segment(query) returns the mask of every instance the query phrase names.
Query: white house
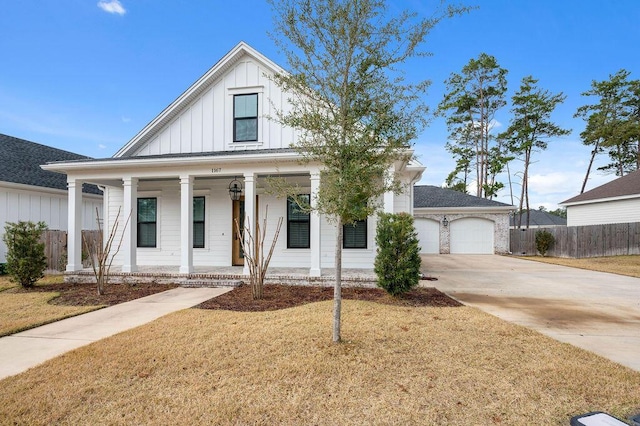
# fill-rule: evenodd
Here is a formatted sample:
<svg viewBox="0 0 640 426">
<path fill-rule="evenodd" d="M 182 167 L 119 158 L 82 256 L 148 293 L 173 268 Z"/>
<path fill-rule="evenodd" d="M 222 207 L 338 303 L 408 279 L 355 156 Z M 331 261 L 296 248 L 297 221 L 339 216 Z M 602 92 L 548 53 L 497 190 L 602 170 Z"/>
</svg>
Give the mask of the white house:
<svg viewBox="0 0 640 426">
<path fill-rule="evenodd" d="M 243 274 L 249 273 L 240 246 L 240 240 L 233 227 L 234 219 L 246 219 L 250 225 L 264 218 L 268 207 L 269 233 L 274 233 L 276 220 L 283 216 L 284 223 L 271 263 L 273 267 L 302 268 L 312 277 L 321 276 L 323 268 L 334 267 L 335 227 L 322 216 L 298 212 L 290 201 L 269 194 L 266 178 L 276 174 L 299 186 L 301 194 L 308 194 L 312 204 L 320 186 L 321 164 L 301 165 L 296 151 L 289 146 L 296 143 L 296 132 L 267 118 L 275 109 L 287 109 L 287 97 L 268 76 L 285 71 L 245 43 L 236 46 L 109 159 L 49 163 L 44 169 L 66 173 L 68 182 L 69 214 L 69 272 L 80 270 L 80 186 L 87 181 L 105 188 L 105 230 L 113 226 L 116 215 L 121 210 L 121 230 L 127 216 L 131 213 L 131 225 L 125 228 L 121 250 L 114 263 L 124 274 L 138 271 L 161 270 L 187 275 L 217 267 L 244 266 Z M 345 227 L 343 266 L 347 268 L 372 268 L 375 256 L 376 217 L 371 217 L 357 225 Z M 417 164 L 399 162 L 389 166 L 406 183 L 406 192 L 400 195 L 386 194 L 380 201 L 388 212 L 412 212 L 412 187 L 425 169 Z"/>
<path fill-rule="evenodd" d="M 567 225 L 572 226 L 640 222 L 640 170 L 638 170 L 564 201 L 559 205 L 567 208 Z"/>
<path fill-rule="evenodd" d="M 2 156 L 0 160 L 0 264 L 6 261 L 6 246 L 2 240 L 6 223 L 22 221 L 45 222 L 49 229 L 67 230 L 67 184 L 64 176 L 54 172 L 42 170 L 39 165 L 51 161 L 88 159 L 83 156 L 3 134 L 0 134 L 0 147 L 2 147 Z M 79 212 L 77 218 L 77 229 L 97 229 L 96 208 L 102 211 L 102 193 L 94 185 L 85 185 L 79 195 Z"/>
</svg>

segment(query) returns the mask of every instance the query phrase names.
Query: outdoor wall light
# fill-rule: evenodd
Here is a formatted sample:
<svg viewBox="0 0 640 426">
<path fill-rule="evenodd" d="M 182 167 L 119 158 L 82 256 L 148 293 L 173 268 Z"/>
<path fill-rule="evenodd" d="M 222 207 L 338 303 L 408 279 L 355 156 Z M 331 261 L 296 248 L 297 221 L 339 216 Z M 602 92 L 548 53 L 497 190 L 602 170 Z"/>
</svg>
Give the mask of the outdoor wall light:
<svg viewBox="0 0 640 426">
<path fill-rule="evenodd" d="M 446 227 L 448 226 L 449 222 L 446 217 L 445 215 L 442 221 L 443 226 Z"/>
<path fill-rule="evenodd" d="M 238 181 L 234 176 L 234 179 L 230 182 L 229 187 L 229 193 L 231 200 L 236 201 L 240 200 L 242 193 L 242 185 L 240 181 Z"/>
</svg>

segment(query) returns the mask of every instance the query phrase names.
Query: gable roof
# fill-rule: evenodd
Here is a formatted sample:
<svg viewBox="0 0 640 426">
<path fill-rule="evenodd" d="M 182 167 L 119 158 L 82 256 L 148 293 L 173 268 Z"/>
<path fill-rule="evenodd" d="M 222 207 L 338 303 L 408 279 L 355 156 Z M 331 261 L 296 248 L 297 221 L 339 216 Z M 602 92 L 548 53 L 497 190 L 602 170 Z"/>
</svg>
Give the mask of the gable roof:
<svg viewBox="0 0 640 426">
<path fill-rule="evenodd" d="M 550 213 L 545 211 L 537 210 L 529 210 L 529 224 L 532 226 L 567 226 L 567 219 Z M 519 221 L 519 215 L 522 214 L 522 224 L 525 225 L 527 218 L 526 212 L 523 212 L 519 214 L 518 213 L 510 217 L 510 226 L 517 226 Z"/>
<path fill-rule="evenodd" d="M 626 198 L 632 198 L 636 196 L 640 197 L 640 169 L 602 185 L 560 203 L 560 205 L 564 205 L 577 204 L 585 202 L 598 201 L 603 201 L 607 199 L 623 197 Z"/>
<path fill-rule="evenodd" d="M 63 190 L 67 191 L 67 180 L 65 175 L 58 173 L 43 170 L 40 166 L 48 162 L 56 161 L 88 159 L 88 157 L 11 136 L 0 134 L 0 147 L 2 147 L 2 156 L 0 162 L 0 181 Z M 101 194 L 100 190 L 94 185 L 84 184 L 83 193 Z"/>
<path fill-rule="evenodd" d="M 138 148 L 151 139 L 161 129 L 175 118 L 187 106 L 208 88 L 229 69 L 243 57 L 247 55 L 255 59 L 269 68 L 275 73 L 286 73 L 282 68 L 244 42 L 240 42 L 166 108 L 131 139 L 128 143 L 115 153 L 113 157 L 122 157 L 131 156 Z"/>
<path fill-rule="evenodd" d="M 414 208 L 493 208 L 513 208 L 510 205 L 496 201 L 474 196 L 453 190 L 430 185 L 416 185 L 414 188 Z"/>
</svg>

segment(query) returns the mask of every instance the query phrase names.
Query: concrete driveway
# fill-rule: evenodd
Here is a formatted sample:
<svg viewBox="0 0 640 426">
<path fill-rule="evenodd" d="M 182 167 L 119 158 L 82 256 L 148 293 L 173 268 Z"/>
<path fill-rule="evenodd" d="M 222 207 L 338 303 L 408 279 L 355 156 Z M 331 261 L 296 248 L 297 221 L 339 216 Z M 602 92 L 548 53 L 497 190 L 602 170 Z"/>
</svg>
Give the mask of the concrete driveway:
<svg viewBox="0 0 640 426">
<path fill-rule="evenodd" d="M 640 279 L 541 263 L 504 256 L 482 255 L 422 255 L 422 272 L 439 280 L 428 283 L 468 305 L 477 307 L 502 319 L 531 328 L 553 338 L 589 350 L 640 372 Z"/>
</svg>

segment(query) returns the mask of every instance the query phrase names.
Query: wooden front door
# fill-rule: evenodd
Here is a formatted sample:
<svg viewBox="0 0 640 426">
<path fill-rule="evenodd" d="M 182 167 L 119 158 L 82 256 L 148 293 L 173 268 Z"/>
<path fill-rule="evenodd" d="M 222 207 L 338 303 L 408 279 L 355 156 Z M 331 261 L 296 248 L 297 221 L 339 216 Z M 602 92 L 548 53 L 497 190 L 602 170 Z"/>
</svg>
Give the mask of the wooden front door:
<svg viewBox="0 0 640 426">
<path fill-rule="evenodd" d="M 238 234 L 236 227 L 236 220 L 238 223 L 242 234 L 244 227 L 245 212 L 244 207 L 244 197 L 241 197 L 241 199 L 237 201 L 233 201 L 232 232 L 233 237 L 232 242 L 232 265 L 237 266 L 244 266 L 244 253 L 242 247 L 242 240 L 243 236 Z"/>
</svg>

